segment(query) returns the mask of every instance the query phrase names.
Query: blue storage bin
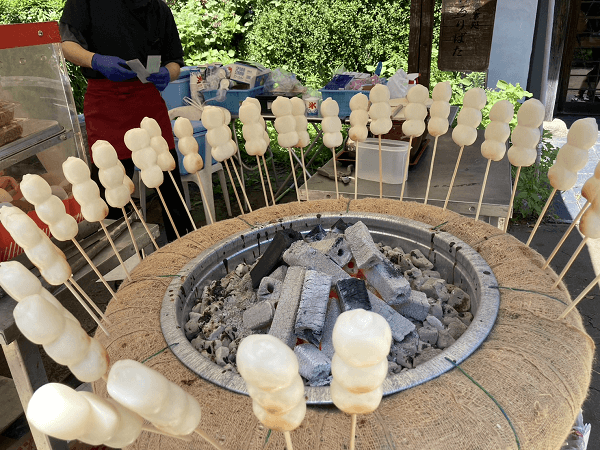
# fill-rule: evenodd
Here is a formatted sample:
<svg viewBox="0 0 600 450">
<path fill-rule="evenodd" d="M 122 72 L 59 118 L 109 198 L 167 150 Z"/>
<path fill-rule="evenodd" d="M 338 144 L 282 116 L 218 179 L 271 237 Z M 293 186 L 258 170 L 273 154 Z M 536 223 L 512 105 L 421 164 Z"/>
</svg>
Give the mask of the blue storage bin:
<svg viewBox="0 0 600 450">
<path fill-rule="evenodd" d="M 368 98 L 370 91 L 364 90 L 329 90 L 322 89 L 318 90 L 322 93 L 322 99 L 324 100 L 328 98 L 331 98 L 337 102 L 339 106 L 339 118 L 345 118 L 349 117 L 352 112 L 350 108 L 349 103 L 352 97 L 358 93 L 364 93 Z"/>
<path fill-rule="evenodd" d="M 193 135 L 198 143 L 199 148 L 198 153 L 202 158 L 206 166 L 207 163 L 205 157 L 206 146 L 205 142 L 205 138 L 207 131 L 202 125 L 202 121 L 190 121 L 193 127 L 194 133 Z M 184 167 L 183 162 L 184 155 L 179 151 L 178 146 L 178 138 L 174 136 L 176 151 L 177 149 L 179 168 L 180 166 L 180 174 L 183 176 L 188 174 Z M 212 157 L 212 164 L 216 164 L 218 162 Z M 175 121 L 171 121 L 172 128 L 174 125 Z"/>
<path fill-rule="evenodd" d="M 197 66 L 187 66 L 181 68 L 179 78 L 169 83 L 165 89 L 160 93 L 165 102 L 169 110 L 177 107 L 184 106 L 183 97 L 191 97 L 190 84 L 190 71 L 197 69 Z"/>
<path fill-rule="evenodd" d="M 217 90 L 208 90 L 202 91 L 205 101 L 209 105 L 223 107 L 231 112 L 232 114 L 237 115 L 242 102 L 249 97 L 255 97 L 263 93 L 265 87 L 259 86 L 254 88 L 246 90 L 237 90 L 233 89 L 227 91 L 224 101 L 220 102 L 216 101 Z"/>
</svg>

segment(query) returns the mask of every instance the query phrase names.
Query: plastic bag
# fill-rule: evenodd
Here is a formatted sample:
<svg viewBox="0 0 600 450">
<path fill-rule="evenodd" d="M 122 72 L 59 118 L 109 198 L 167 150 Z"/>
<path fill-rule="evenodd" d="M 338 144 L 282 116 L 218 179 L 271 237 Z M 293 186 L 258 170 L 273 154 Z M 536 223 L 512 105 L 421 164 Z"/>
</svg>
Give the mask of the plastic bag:
<svg viewBox="0 0 600 450">
<path fill-rule="evenodd" d="M 583 418 L 581 410 L 570 433 L 570 434 L 566 441 L 561 450 L 586 450 L 588 443 L 591 430 L 591 424 L 583 424 Z"/>
<path fill-rule="evenodd" d="M 296 77 L 296 75 L 290 72 L 278 68 L 272 71 L 264 86 L 264 90 L 267 92 L 279 92 L 283 93 L 292 92 L 304 92 L 307 90 Z"/>
<path fill-rule="evenodd" d="M 393 76 L 388 79 L 387 85 L 390 91 L 391 98 L 405 98 L 409 88 L 410 82 L 416 80 L 420 74 L 416 73 L 408 74 L 402 69 L 399 69 Z"/>
</svg>

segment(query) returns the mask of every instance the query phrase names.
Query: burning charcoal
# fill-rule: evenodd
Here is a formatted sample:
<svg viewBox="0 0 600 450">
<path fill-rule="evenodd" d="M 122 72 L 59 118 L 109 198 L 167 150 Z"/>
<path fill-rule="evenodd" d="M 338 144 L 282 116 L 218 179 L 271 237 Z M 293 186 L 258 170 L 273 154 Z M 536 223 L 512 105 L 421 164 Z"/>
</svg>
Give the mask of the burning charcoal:
<svg viewBox="0 0 600 450">
<path fill-rule="evenodd" d="M 447 330 L 450 335 L 456 340 L 467 330 L 467 326 L 459 320 L 452 322 L 448 325 L 448 329 Z"/>
<path fill-rule="evenodd" d="M 408 301 L 400 305 L 394 307 L 400 314 L 408 318 L 420 321 L 424 321 L 429 314 L 429 310 L 430 306 L 425 293 L 414 290 L 412 290 Z"/>
<path fill-rule="evenodd" d="M 410 252 L 411 260 L 414 265 L 420 269 L 430 270 L 434 267 L 432 263 L 424 256 L 420 250 L 416 249 Z"/>
<path fill-rule="evenodd" d="M 441 321 L 443 318 L 443 311 L 441 303 L 439 301 L 430 306 L 430 315 L 434 316 L 435 317 L 439 320 Z"/>
<path fill-rule="evenodd" d="M 330 375 L 331 369 L 331 360 L 322 352 L 318 348 L 311 344 L 300 344 L 293 349 L 298 359 L 299 367 L 299 373 L 310 382 L 326 379 Z"/>
<path fill-rule="evenodd" d="M 438 271 L 430 270 L 423 270 L 422 273 L 423 276 L 431 278 L 442 278 L 439 272 Z"/>
<path fill-rule="evenodd" d="M 438 337 L 438 330 L 432 327 L 426 325 L 418 329 L 419 339 L 424 342 L 431 345 L 435 345 L 437 341 Z"/>
<path fill-rule="evenodd" d="M 446 288 L 446 282 L 442 279 L 426 278 L 424 283 L 421 285 L 420 290 L 428 297 L 441 300 L 442 301 L 447 301 L 449 298 L 449 294 Z"/>
<path fill-rule="evenodd" d="M 251 307 L 244 311 L 243 316 L 243 323 L 244 327 L 251 330 L 255 330 L 266 327 L 272 322 L 274 315 L 274 309 L 273 304 L 268 301 L 264 301 Z"/>
<path fill-rule="evenodd" d="M 405 318 L 385 302 L 370 292 L 368 293 L 372 311 L 384 317 L 390 326 L 394 341 L 400 342 L 410 333 L 415 330 L 415 325 L 407 319 Z"/>
<path fill-rule="evenodd" d="M 468 327 L 471 323 L 473 319 L 473 315 L 469 312 L 464 312 L 466 313 L 460 313 L 459 315 L 459 319 Z"/>
<path fill-rule="evenodd" d="M 433 328 L 437 329 L 439 331 L 444 329 L 444 326 L 440 320 L 435 317 L 431 315 L 429 317 L 428 315 L 424 324 L 425 325 L 427 324 Z"/>
<path fill-rule="evenodd" d="M 287 265 L 281 265 L 270 274 L 269 277 L 277 280 L 282 281 L 286 278 L 285 277 L 288 267 Z"/>
<path fill-rule="evenodd" d="M 443 349 L 447 348 L 454 344 L 455 340 L 449 333 L 447 330 L 438 331 L 438 333 L 437 348 Z"/>
<path fill-rule="evenodd" d="M 383 261 L 384 257 L 374 242 L 370 234 L 368 229 L 364 223 L 359 221 L 355 224 L 347 228 L 345 232 L 345 236 L 350 246 L 353 255 L 359 269 L 369 268 Z"/>
<path fill-rule="evenodd" d="M 374 287 L 384 300 L 391 305 L 396 305 L 404 303 L 409 299 L 411 290 L 409 283 L 402 274 L 392 263 L 387 260 L 383 260 L 382 262 L 370 268 L 364 270 L 364 274 L 369 284 Z"/>
<path fill-rule="evenodd" d="M 332 277 L 332 284 L 342 279 L 351 278 L 348 274 L 329 258 L 306 243 L 307 242 L 299 241 L 293 243 L 288 250 L 284 253 L 283 258 L 286 263 L 291 266 L 298 266 L 324 273 Z"/>
<path fill-rule="evenodd" d="M 338 302 L 335 298 L 329 300 L 328 305 L 325 321 L 322 334 L 321 345 L 321 350 L 329 359 L 333 358 L 334 350 L 332 339 L 332 335 L 334 326 L 337 319 L 341 313 L 341 310 Z"/>
<path fill-rule="evenodd" d="M 298 232 L 292 229 L 287 229 L 276 232 L 273 239 L 262 256 L 253 268 L 250 273 L 252 280 L 252 286 L 255 290 L 259 285 L 262 278 L 272 273 L 275 268 L 281 264 L 283 253 L 289 248 L 292 243 L 302 239 L 302 235 Z"/>
<path fill-rule="evenodd" d="M 432 359 L 443 352 L 442 351 L 441 349 L 431 348 L 431 347 L 423 350 L 420 355 L 416 356 L 413 360 L 413 366 L 416 367 Z"/>
<path fill-rule="evenodd" d="M 186 323 L 184 327 L 185 333 L 187 338 L 190 339 L 194 338 L 198 334 L 200 330 L 199 318 L 201 317 L 201 314 L 193 312 L 190 312 L 189 319 Z"/>
<path fill-rule="evenodd" d="M 205 340 L 198 336 L 190 342 L 195 349 L 199 351 L 200 351 L 204 348 Z"/>
<path fill-rule="evenodd" d="M 337 237 L 325 239 L 321 241 L 312 243 L 311 246 L 327 256 L 342 268 L 349 263 L 352 258 L 351 250 L 349 245 L 346 241 L 343 236 L 337 236 Z"/>
<path fill-rule="evenodd" d="M 288 269 L 282 288 L 279 302 L 268 334 L 275 336 L 281 340 L 291 348 L 293 348 L 296 342 L 296 338 L 294 334 L 294 328 L 304 280 L 305 272 L 305 268 L 295 266 Z"/>
<path fill-rule="evenodd" d="M 217 365 L 222 366 L 224 366 L 228 363 L 224 360 L 229 356 L 229 350 L 227 347 L 221 346 L 216 351 L 215 355 L 216 361 L 215 361 Z"/>
<path fill-rule="evenodd" d="M 339 220 L 335 222 L 331 229 L 331 233 L 332 232 L 343 234 L 350 225 L 350 224 L 345 223 L 341 218 Z"/>
<path fill-rule="evenodd" d="M 410 256 L 405 254 L 400 257 L 397 264 L 399 265 L 401 271 L 405 272 L 414 268 L 416 268 L 415 267 L 412 262 Z"/>
<path fill-rule="evenodd" d="M 320 341 L 325 320 L 330 290 L 331 290 L 331 276 L 311 270 L 307 270 L 305 275 L 303 288 L 295 325 L 295 333 L 297 337 L 307 340 L 318 347 Z"/>
<path fill-rule="evenodd" d="M 214 331 L 210 334 L 207 340 L 209 341 L 213 341 L 220 338 L 225 329 L 225 325 L 221 325 Z"/>
<path fill-rule="evenodd" d="M 320 225 L 320 224 L 316 226 L 304 237 L 305 241 L 310 243 L 313 242 L 320 241 L 324 239 L 327 233 L 325 229 Z"/>
<path fill-rule="evenodd" d="M 457 312 L 466 312 L 470 310 L 470 299 L 469 295 L 465 293 L 461 288 L 455 287 L 451 293 L 448 301 L 448 305 L 452 306 Z"/>
<path fill-rule="evenodd" d="M 307 384 L 312 387 L 329 386 L 333 377 L 331 375 L 327 377 L 322 379 L 311 381 Z"/>
<path fill-rule="evenodd" d="M 279 300 L 280 295 L 282 286 L 282 282 L 278 280 L 271 277 L 264 277 L 261 281 L 260 285 L 257 292 L 257 296 L 260 301 L 266 301 L 270 302 L 274 307 Z"/>
<path fill-rule="evenodd" d="M 336 283 L 336 288 L 339 298 L 341 307 L 344 312 L 361 308 L 365 310 L 370 310 L 372 309 L 367 289 L 364 280 L 353 278 L 350 278 L 341 280 Z"/>
</svg>

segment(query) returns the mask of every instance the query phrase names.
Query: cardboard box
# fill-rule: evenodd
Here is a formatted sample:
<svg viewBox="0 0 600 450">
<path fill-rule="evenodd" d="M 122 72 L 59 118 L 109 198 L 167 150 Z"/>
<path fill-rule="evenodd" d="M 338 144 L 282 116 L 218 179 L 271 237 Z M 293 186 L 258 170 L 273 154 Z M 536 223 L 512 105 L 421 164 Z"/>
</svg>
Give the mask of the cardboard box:
<svg viewBox="0 0 600 450">
<path fill-rule="evenodd" d="M 270 70 L 259 64 L 240 61 L 226 66 L 225 67 L 229 74 L 229 79 L 235 81 L 248 84 L 252 88 L 264 85 L 265 82 L 269 76 Z"/>
</svg>

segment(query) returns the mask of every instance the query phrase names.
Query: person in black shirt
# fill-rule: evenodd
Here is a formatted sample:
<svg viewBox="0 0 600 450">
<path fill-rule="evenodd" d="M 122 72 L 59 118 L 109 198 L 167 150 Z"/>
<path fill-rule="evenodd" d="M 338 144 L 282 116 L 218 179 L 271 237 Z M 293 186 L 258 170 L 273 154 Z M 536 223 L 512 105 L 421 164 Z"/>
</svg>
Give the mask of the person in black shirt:
<svg viewBox="0 0 600 450">
<path fill-rule="evenodd" d="M 139 127 L 144 116 L 154 118 L 159 124 L 178 167 L 173 171 L 177 183 L 181 185 L 178 160 L 175 150 L 175 144 L 166 105 L 160 94 L 171 80 L 177 79 L 183 62 L 183 51 L 175 22 L 169 7 L 161 0 L 67 0 L 59 23 L 62 40 L 63 52 L 67 60 L 81 67 L 88 84 L 84 100 L 84 114 L 89 148 L 98 140 L 106 140 L 113 145 L 129 177 L 133 176 L 134 165 L 131 159 L 131 151 L 124 145 L 124 135 L 130 129 Z M 149 55 L 161 55 L 161 69 L 147 78 L 148 83 L 142 83 L 127 65 L 126 61 L 137 59 L 145 66 Z M 169 209 L 181 236 L 192 228 L 182 203 L 178 200 L 169 203 Z M 161 190 L 167 200 L 178 196 L 170 177 L 166 174 Z M 176 235 L 164 210 L 163 220 L 168 241 L 175 240 Z M 92 177 L 98 182 L 97 168 L 92 166 Z M 118 217 L 121 211 L 111 210 L 109 217 Z"/>
</svg>

